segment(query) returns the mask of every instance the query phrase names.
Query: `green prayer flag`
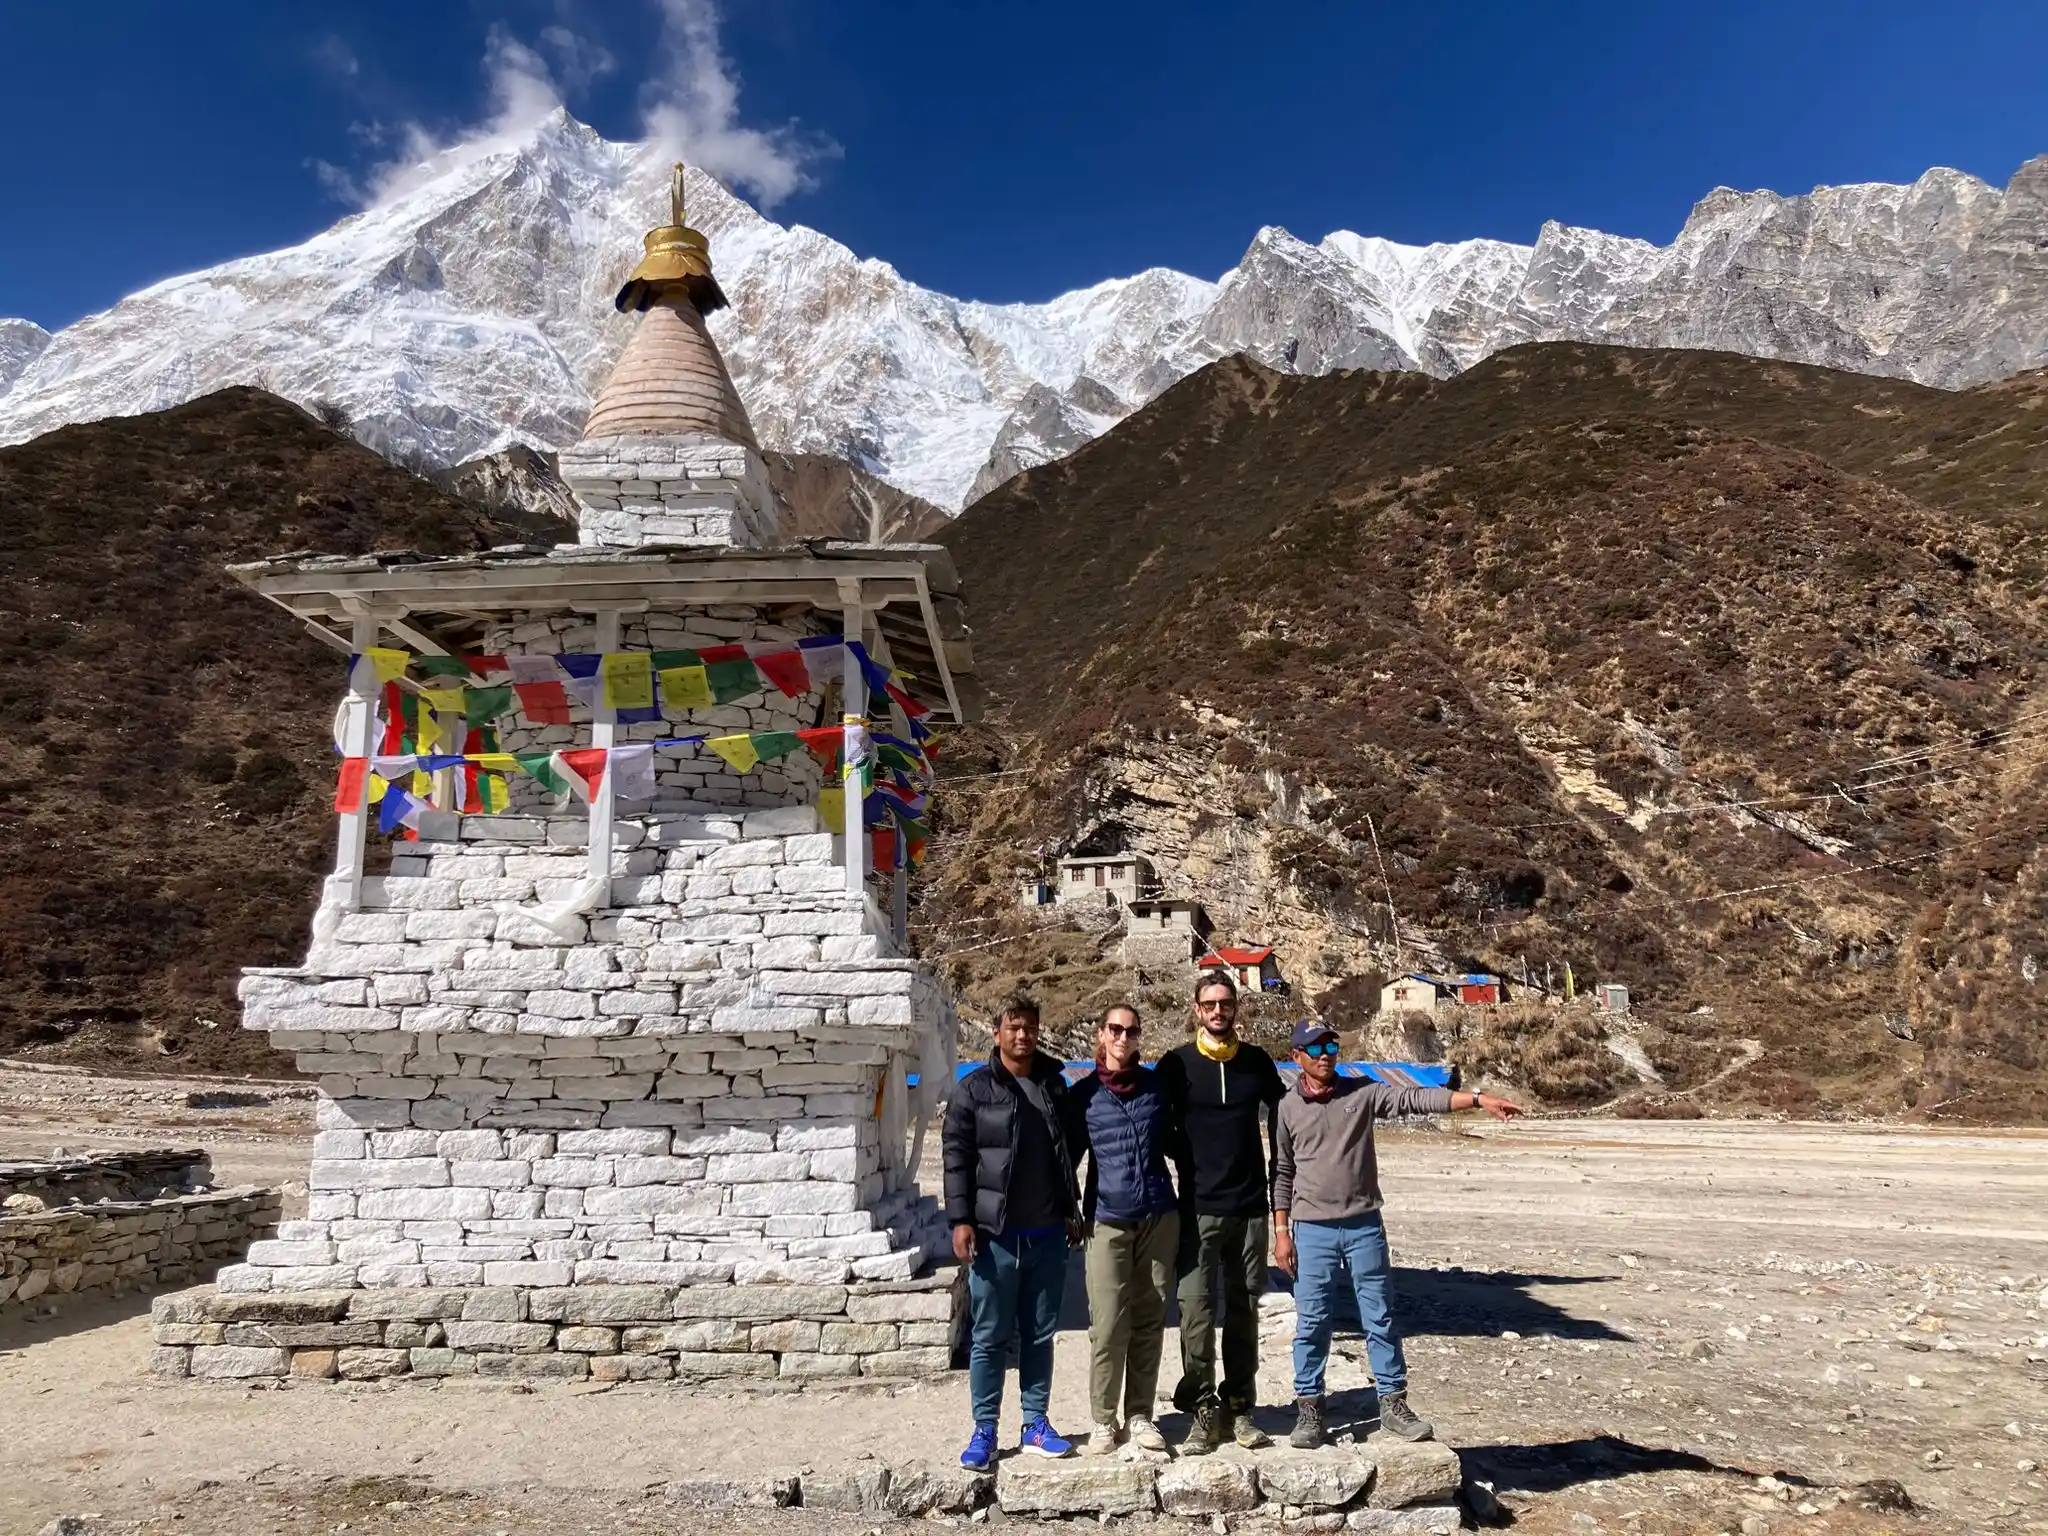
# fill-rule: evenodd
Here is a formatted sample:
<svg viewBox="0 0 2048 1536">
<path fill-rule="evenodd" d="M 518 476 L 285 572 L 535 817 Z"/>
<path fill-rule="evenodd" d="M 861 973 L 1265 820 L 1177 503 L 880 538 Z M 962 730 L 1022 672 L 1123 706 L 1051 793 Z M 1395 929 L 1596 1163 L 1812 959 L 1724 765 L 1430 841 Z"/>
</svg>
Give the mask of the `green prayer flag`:
<svg viewBox="0 0 2048 1536">
<path fill-rule="evenodd" d="M 414 659 L 415 665 L 425 677 L 456 677 L 465 678 L 471 675 L 470 667 L 461 659 L 454 656 L 421 654 Z"/>
<path fill-rule="evenodd" d="M 554 765 L 551 752 L 517 754 L 515 759 L 520 769 L 553 793 L 560 795 L 568 794 L 571 786 Z"/>
<path fill-rule="evenodd" d="M 740 659 L 708 663 L 705 668 L 715 702 L 721 704 L 738 701 L 763 691 L 759 672 L 751 658 Z"/>
<path fill-rule="evenodd" d="M 795 751 L 803 745 L 800 737 L 793 732 L 754 733 L 752 740 L 758 759 L 764 761 L 776 759 Z"/>
<path fill-rule="evenodd" d="M 491 686 L 465 690 L 464 709 L 466 721 L 472 727 L 480 728 L 511 710 L 513 697 L 512 690 L 508 685 Z"/>
</svg>

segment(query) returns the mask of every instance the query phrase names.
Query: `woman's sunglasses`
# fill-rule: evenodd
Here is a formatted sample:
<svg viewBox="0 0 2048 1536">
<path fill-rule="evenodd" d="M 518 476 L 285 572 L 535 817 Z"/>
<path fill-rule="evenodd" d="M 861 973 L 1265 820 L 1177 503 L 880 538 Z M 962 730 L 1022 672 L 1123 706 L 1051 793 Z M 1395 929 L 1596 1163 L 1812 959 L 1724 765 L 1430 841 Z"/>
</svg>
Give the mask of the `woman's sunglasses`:
<svg viewBox="0 0 2048 1536">
<path fill-rule="evenodd" d="M 1297 1048 L 1306 1055 L 1314 1057 L 1336 1057 L 1340 1051 L 1340 1043 L 1334 1040 L 1328 1040 Z"/>
<path fill-rule="evenodd" d="M 1106 1024 L 1101 1027 L 1105 1033 L 1118 1037 L 1138 1037 L 1141 1032 L 1141 1026 L 1136 1025 L 1128 1026 L 1118 1026 L 1111 1024 Z"/>
</svg>

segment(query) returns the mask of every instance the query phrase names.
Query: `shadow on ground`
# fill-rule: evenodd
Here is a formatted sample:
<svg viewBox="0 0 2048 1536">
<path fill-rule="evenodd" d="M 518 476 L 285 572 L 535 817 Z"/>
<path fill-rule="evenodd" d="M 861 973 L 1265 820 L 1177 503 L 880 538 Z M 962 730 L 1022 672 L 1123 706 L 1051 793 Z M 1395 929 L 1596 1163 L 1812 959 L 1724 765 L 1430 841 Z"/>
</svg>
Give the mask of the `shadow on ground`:
<svg viewBox="0 0 2048 1536">
<path fill-rule="evenodd" d="M 18 1310 L 0 1320 L 0 1356 L 25 1350 L 32 1346 L 69 1335 L 116 1324 L 150 1312 L 154 1292 L 133 1291 L 119 1298 L 100 1292 L 37 1299 L 32 1305 L 34 1316 Z M 59 1309 L 56 1315 L 44 1315 L 44 1309 L 52 1304 Z M 166 1293 L 185 1288 L 182 1284 L 163 1288 Z"/>
<path fill-rule="evenodd" d="M 1616 1277 L 1601 1275 L 1562 1275 L 1501 1271 L 1414 1269 L 1397 1266 L 1393 1272 L 1394 1309 L 1403 1335 L 1472 1336 L 1493 1337 L 1509 1330 L 1530 1337 L 1546 1335 L 1562 1339 L 1625 1341 L 1630 1337 L 1599 1317 L 1576 1315 L 1532 1290 L 1602 1283 Z M 1077 1250 L 1070 1261 L 1059 1324 L 1061 1331 L 1088 1329 L 1088 1314 L 1081 1253 Z M 1338 1334 L 1356 1334 L 1359 1326 L 1355 1300 L 1347 1288 L 1333 1309 Z M 1275 1269 L 1268 1276 L 1268 1289 L 1291 1291 L 1292 1281 Z M 1178 1302 L 1170 1296 L 1167 1321 L 1170 1327 L 1178 1324 Z"/>
<path fill-rule="evenodd" d="M 1691 1452 L 1645 1446 L 1614 1435 L 1597 1435 L 1567 1441 L 1527 1444 L 1494 1444 L 1458 1448 L 1466 1477 L 1489 1481 L 1499 1493 L 1550 1494 L 1591 1483 L 1647 1473 L 1694 1473 L 1749 1478 L 1757 1475 L 1749 1469 L 1719 1462 Z"/>
</svg>

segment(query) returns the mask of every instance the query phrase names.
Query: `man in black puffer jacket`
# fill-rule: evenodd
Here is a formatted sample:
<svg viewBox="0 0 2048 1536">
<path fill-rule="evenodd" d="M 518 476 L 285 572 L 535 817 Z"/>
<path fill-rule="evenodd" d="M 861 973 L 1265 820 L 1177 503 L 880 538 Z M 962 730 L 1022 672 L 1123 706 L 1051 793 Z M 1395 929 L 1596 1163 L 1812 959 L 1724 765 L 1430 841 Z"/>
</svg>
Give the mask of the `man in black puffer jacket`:
<svg viewBox="0 0 2048 1536">
<path fill-rule="evenodd" d="M 1059 1060 L 1038 1051 L 1039 1017 L 1036 1003 L 1020 994 L 1005 1004 L 995 1027 L 996 1048 L 985 1067 L 970 1072 L 956 1084 L 942 1132 L 946 1210 L 957 1259 L 968 1266 L 972 1337 L 969 1380 L 976 1429 L 960 1460 L 969 1469 L 985 1469 L 993 1460 L 1007 1349 L 1021 1327 L 1018 1370 L 1023 1422 L 1021 1449 L 1041 1455 L 1066 1456 L 1074 1449 L 1048 1422 L 1054 1342 L 1069 1248 L 1079 1237 L 1079 1195 L 1070 1145 L 1068 1092 Z"/>
</svg>

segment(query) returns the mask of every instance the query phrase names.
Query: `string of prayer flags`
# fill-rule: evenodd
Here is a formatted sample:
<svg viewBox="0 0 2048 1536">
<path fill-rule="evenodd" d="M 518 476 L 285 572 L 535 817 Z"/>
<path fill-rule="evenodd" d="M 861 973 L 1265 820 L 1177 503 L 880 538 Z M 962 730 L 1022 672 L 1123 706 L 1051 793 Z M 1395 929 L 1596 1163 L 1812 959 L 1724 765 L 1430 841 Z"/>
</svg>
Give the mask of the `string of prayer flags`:
<svg viewBox="0 0 2048 1536">
<path fill-rule="evenodd" d="M 358 697 L 375 698 L 384 685 L 403 677 L 410 654 L 400 649 L 372 647 L 350 657 L 350 688 Z"/>
</svg>

